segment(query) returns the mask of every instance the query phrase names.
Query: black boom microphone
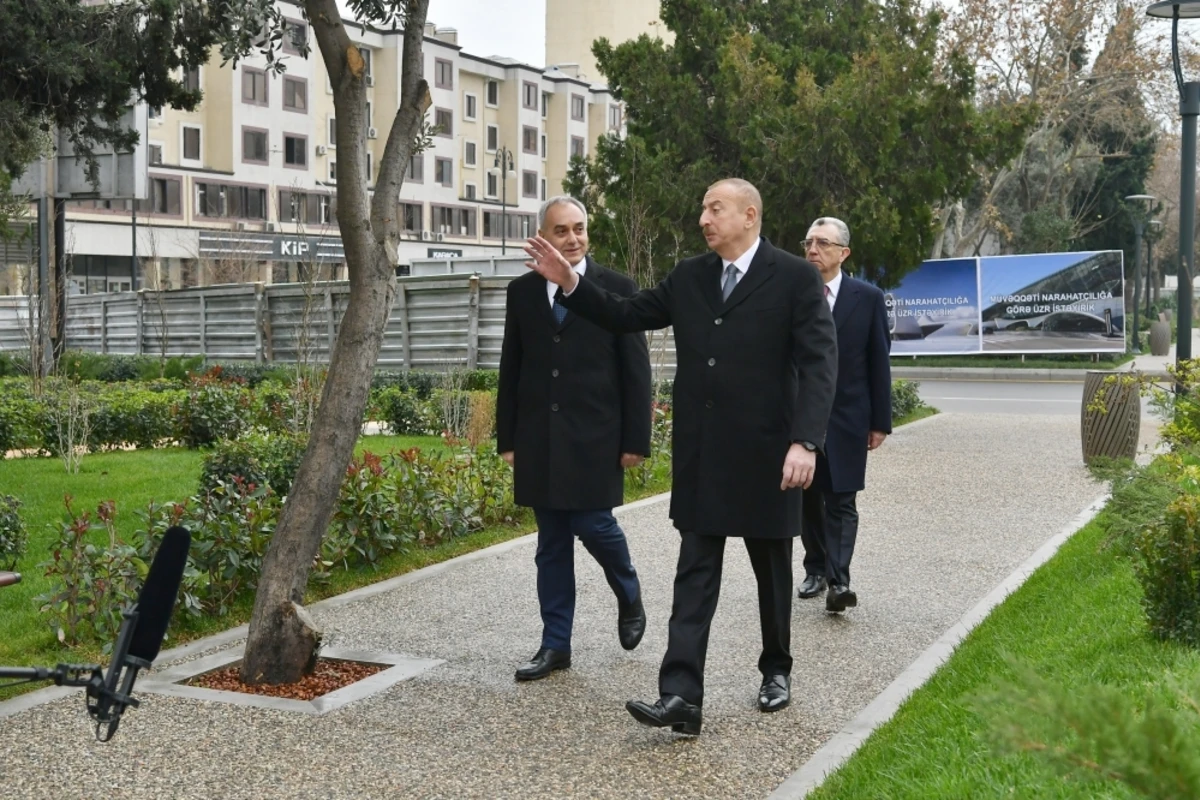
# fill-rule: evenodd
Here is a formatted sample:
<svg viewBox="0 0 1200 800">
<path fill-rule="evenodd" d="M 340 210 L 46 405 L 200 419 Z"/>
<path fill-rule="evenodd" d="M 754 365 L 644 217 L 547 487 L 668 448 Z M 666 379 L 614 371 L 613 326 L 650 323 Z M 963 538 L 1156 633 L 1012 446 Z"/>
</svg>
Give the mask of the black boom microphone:
<svg viewBox="0 0 1200 800">
<path fill-rule="evenodd" d="M 89 713 L 97 722 L 97 739 L 106 742 L 115 734 L 122 714 L 129 705 L 135 707 L 139 704 L 130 695 L 138 670 L 150 667 L 160 650 L 174 608 L 186 565 L 191 536 L 184 527 L 172 526 L 166 532 L 155 555 L 134 607 L 123 612 L 123 620 L 107 672 L 102 681 L 94 680 L 87 685 L 87 706 Z"/>
</svg>

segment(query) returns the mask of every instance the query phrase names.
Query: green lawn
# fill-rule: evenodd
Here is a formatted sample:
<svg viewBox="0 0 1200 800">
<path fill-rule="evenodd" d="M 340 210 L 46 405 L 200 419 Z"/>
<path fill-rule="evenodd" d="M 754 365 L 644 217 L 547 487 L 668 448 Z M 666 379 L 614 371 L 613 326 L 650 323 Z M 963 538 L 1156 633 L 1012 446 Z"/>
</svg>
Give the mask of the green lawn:
<svg viewBox="0 0 1200 800">
<path fill-rule="evenodd" d="M 1019 356 L 924 356 L 910 357 L 892 355 L 891 360 L 892 367 L 967 368 L 1069 369 L 1100 370 L 1114 369 L 1134 358 L 1133 354 L 1124 353 L 1111 355 L 1104 354 L 1099 362 L 1093 362 L 1090 356 L 1060 355 L 1027 356 L 1024 360 Z"/>
<path fill-rule="evenodd" d="M 875 798 L 926 800 L 930 798 L 1075 798 L 1079 799 L 1140 797 L 1119 783 L 1102 781 L 1088 773 L 1065 779 L 1036 755 L 1002 752 L 987 744 L 1002 708 L 1012 700 L 983 699 L 1013 675 L 1007 658 L 1028 666 L 1040 677 L 1073 692 L 1099 683 L 1136 698 L 1148 690 L 1167 697 L 1166 674 L 1171 673 L 1186 686 L 1200 676 L 1200 653 L 1151 640 L 1139 604 L 1141 592 L 1127 560 L 1103 544 L 1107 534 L 1099 519 L 1075 535 L 1057 554 L 974 630 L 928 684 L 913 694 L 890 722 L 879 729 L 841 769 L 828 778 L 810 799 Z"/>
</svg>

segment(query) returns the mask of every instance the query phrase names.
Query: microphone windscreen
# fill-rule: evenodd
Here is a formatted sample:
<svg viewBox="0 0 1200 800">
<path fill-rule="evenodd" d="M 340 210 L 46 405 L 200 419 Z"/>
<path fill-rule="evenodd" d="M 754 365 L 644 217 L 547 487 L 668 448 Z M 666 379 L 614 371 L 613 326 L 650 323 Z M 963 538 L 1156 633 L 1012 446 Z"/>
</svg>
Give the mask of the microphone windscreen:
<svg viewBox="0 0 1200 800">
<path fill-rule="evenodd" d="M 157 657 L 168 627 L 186 565 L 191 535 L 183 527 L 173 526 L 167 530 L 153 560 L 145 581 L 139 593 L 137 604 L 138 619 L 132 634 L 128 655 L 151 662 Z"/>
</svg>

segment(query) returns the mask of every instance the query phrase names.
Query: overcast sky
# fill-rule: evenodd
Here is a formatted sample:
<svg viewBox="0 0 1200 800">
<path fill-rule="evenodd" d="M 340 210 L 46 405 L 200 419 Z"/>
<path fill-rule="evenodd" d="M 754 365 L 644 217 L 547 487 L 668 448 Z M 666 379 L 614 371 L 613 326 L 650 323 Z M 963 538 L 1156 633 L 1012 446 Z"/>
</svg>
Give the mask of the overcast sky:
<svg viewBox="0 0 1200 800">
<path fill-rule="evenodd" d="M 458 41 L 465 51 L 478 56 L 502 55 L 536 66 L 544 66 L 545 50 L 545 0 L 431 0 L 427 19 L 440 27 L 452 27 L 458 30 Z"/>
</svg>

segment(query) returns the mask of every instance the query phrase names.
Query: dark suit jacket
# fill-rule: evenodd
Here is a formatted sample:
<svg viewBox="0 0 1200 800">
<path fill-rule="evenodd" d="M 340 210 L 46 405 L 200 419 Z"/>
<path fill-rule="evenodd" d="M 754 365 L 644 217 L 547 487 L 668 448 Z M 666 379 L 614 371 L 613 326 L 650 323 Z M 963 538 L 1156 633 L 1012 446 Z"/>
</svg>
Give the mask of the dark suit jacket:
<svg viewBox="0 0 1200 800">
<path fill-rule="evenodd" d="M 505 330 L 501 355 L 497 404 L 497 443 L 499 452 L 514 451 L 514 501 L 523 506 L 568 510 L 611 509 L 623 502 L 624 479 L 620 461 L 621 453 L 650 455 L 651 377 L 646 339 L 642 333 L 616 335 L 570 312 L 560 327 L 556 322 L 548 298 L 546 280 L 532 272 L 510 282 L 507 291 Z M 590 259 L 582 282 L 626 297 L 636 292 L 636 284 L 626 276 L 605 269 Z"/>
<path fill-rule="evenodd" d="M 802 492 L 780 490 L 784 458 L 793 440 L 823 443 L 835 387 L 836 345 L 833 320 L 823 294 L 821 277 L 811 263 L 774 247 L 764 238 L 748 271 L 726 302 L 721 297 L 722 261 L 714 252 L 681 261 L 660 284 L 626 299 L 584 280 L 563 304 L 613 331 L 628 332 L 673 326 L 677 365 L 673 397 L 673 484 L 670 513 L 676 527 L 683 531 L 742 537 L 791 538 L 800 530 Z"/>
<path fill-rule="evenodd" d="M 873 430 L 888 433 L 892 432 L 890 346 L 883 293 L 878 288 L 844 275 L 833 313 L 837 331 L 838 368 L 835 399 L 829 421 L 824 454 L 819 458 L 815 485 L 824 490 L 842 493 L 861 491 L 865 485 L 868 433 Z"/>
</svg>

